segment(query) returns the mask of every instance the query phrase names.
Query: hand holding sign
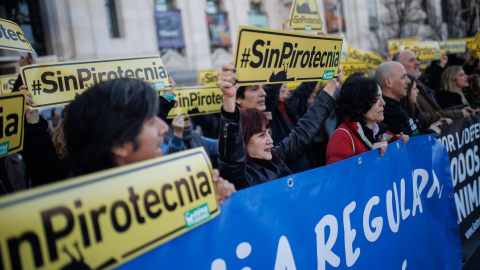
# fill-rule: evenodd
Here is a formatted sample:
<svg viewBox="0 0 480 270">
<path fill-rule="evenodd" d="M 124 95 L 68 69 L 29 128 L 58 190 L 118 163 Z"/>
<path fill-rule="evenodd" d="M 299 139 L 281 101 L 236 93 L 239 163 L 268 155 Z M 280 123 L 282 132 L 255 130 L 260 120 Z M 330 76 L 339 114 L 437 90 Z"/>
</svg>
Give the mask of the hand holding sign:
<svg viewBox="0 0 480 270">
<path fill-rule="evenodd" d="M 225 111 L 230 112 L 235 112 L 235 101 L 236 93 L 238 88 L 239 87 L 235 86 L 237 79 L 235 72 L 236 70 L 234 66 L 230 64 L 225 64 L 222 68 L 217 77 L 218 77 L 217 86 L 220 88 L 224 95 L 223 98 L 223 106 Z"/>
</svg>

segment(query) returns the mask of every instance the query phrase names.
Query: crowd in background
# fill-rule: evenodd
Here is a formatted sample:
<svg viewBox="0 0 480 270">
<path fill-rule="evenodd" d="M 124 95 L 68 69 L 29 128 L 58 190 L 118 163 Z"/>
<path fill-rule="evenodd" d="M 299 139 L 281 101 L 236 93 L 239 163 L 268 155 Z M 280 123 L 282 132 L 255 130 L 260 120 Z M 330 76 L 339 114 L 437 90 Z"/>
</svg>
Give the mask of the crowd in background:
<svg viewBox="0 0 480 270">
<path fill-rule="evenodd" d="M 468 118 L 480 112 L 480 77 L 479 60 L 475 50 L 459 55 L 443 55 L 440 61 L 432 61 L 426 70 L 420 70 L 420 62 L 412 51 L 405 50 L 393 55 L 390 60 L 379 65 L 371 79 L 360 73 L 351 74 L 344 82 L 341 68 L 333 80 L 326 82 L 305 82 L 292 91 L 287 91 L 287 84 L 237 86 L 236 68 L 226 63 L 219 72 L 217 85 L 223 93 L 223 105 L 220 113 L 193 117 L 178 115 L 173 119 L 167 119 L 168 112 L 175 106 L 175 82 L 170 78 L 171 87 L 167 94 L 157 98 L 155 92 L 146 83 L 131 79 L 125 79 L 103 82 L 88 89 L 59 114 L 57 110 L 52 110 L 48 121 L 36 111 L 27 108 L 23 151 L 0 159 L 0 196 L 66 179 L 197 147 L 204 147 L 215 169 L 212 175 L 217 187 L 217 195 L 221 202 L 235 191 L 307 170 L 335 163 L 377 148 L 382 157 L 388 149 L 389 143 L 399 140 L 405 145 L 410 137 L 430 133 L 440 134 L 440 128 L 458 118 Z M 19 77 L 12 91 L 29 91 Z M 33 105 L 32 95 L 27 93 L 27 106 Z M 22 57 L 21 65 L 30 63 Z"/>
</svg>

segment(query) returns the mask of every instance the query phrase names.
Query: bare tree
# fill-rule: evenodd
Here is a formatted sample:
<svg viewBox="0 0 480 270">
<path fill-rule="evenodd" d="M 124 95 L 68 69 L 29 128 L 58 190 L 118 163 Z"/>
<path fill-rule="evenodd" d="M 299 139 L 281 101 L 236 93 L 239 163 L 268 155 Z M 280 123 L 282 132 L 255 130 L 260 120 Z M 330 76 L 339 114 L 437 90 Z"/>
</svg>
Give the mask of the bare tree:
<svg viewBox="0 0 480 270">
<path fill-rule="evenodd" d="M 418 34 L 418 24 L 423 22 L 426 17 L 426 13 L 422 10 L 421 0 L 381 0 L 382 4 L 388 12 L 381 19 L 381 21 L 384 26 L 385 33 L 388 37 L 388 39 L 396 39 L 417 36 Z"/>
</svg>

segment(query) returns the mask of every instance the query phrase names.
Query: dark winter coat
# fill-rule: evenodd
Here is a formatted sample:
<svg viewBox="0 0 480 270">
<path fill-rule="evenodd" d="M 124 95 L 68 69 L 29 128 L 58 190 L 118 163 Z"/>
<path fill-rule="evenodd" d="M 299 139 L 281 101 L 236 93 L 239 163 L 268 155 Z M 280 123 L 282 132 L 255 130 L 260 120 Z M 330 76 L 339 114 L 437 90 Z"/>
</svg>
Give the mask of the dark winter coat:
<svg viewBox="0 0 480 270">
<path fill-rule="evenodd" d="M 278 162 L 276 165 L 273 161 L 253 159 L 256 169 L 246 163 L 247 152 L 243 139 L 240 115 L 239 109 L 237 107 L 234 113 L 228 113 L 224 111 L 222 106 L 222 134 L 219 139 L 219 157 L 220 175 L 234 184 L 237 190 L 280 178 L 292 174 L 288 166 L 300 156 L 303 155 L 310 145 L 312 138 L 316 135 L 335 105 L 334 99 L 327 93 L 322 91 L 316 99 L 314 104 L 308 109 L 306 113 L 298 122 L 298 126 L 292 130 L 290 134 L 272 149 L 272 155 L 278 157 Z"/>
</svg>

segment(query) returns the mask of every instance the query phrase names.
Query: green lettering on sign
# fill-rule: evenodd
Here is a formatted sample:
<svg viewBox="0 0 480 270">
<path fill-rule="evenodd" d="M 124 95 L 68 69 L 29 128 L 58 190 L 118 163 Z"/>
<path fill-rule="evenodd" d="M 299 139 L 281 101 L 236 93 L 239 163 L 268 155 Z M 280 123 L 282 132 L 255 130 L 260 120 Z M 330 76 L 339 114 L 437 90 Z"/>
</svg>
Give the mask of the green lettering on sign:
<svg viewBox="0 0 480 270">
<path fill-rule="evenodd" d="M 5 142 L 0 144 L 0 157 L 6 156 L 8 154 L 9 148 L 9 141 Z"/>
<path fill-rule="evenodd" d="M 150 83 L 150 85 L 155 91 L 160 90 L 166 89 L 165 88 L 164 82 L 156 82 L 154 83 Z"/>
<path fill-rule="evenodd" d="M 186 228 L 189 228 L 203 221 L 208 219 L 210 216 L 210 211 L 209 211 L 207 203 L 204 204 L 198 207 L 184 213 L 184 217 L 186 226 Z"/>
<path fill-rule="evenodd" d="M 329 80 L 333 79 L 335 71 L 333 70 L 326 70 L 323 75 L 322 80 Z"/>
</svg>

